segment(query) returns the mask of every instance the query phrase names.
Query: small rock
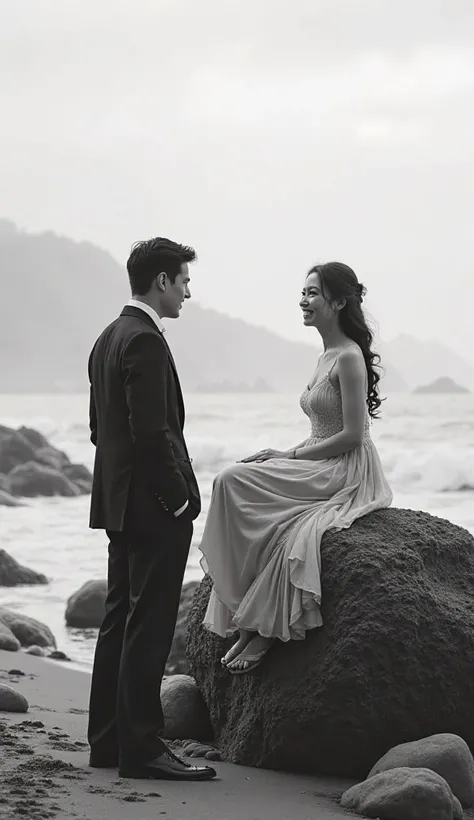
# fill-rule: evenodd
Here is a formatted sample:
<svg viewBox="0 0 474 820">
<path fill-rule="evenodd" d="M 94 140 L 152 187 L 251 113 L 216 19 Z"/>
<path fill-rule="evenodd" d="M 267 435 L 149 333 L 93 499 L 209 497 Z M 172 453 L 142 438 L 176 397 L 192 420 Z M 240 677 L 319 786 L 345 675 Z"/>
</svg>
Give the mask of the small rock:
<svg viewBox="0 0 474 820">
<path fill-rule="evenodd" d="M 381 820 L 419 820 L 424 817 L 433 820 L 462 820 L 463 812 L 459 800 L 455 797 L 446 781 L 437 773 L 425 768 L 401 767 L 382 772 L 352 787 L 342 795 L 341 806 L 356 813 Z"/>
<path fill-rule="evenodd" d="M 3 549 L 0 549 L 0 586 L 6 586 L 10 587 L 22 585 L 47 584 L 48 580 L 46 576 L 33 570 L 23 566 L 19 563 Z"/>
<path fill-rule="evenodd" d="M 165 737 L 172 739 L 185 739 L 190 737 L 200 739 L 208 739 L 214 737 L 209 719 L 208 711 L 194 679 L 186 675 L 172 675 L 163 679 L 161 690 L 161 699 L 165 723 Z"/>
<path fill-rule="evenodd" d="M 206 759 L 214 761 L 218 761 L 222 760 L 220 752 L 216 749 L 210 749 L 206 752 L 205 757 Z"/>
<path fill-rule="evenodd" d="M 434 771 L 446 780 L 452 791 L 464 807 L 468 808 L 474 805 L 474 760 L 471 752 L 466 742 L 457 735 L 449 733 L 441 733 L 418 740 L 397 745 L 391 749 L 377 762 L 369 773 L 368 778 L 385 771 L 401 767 L 424 768 Z"/>
<path fill-rule="evenodd" d="M 35 645 L 56 648 L 56 641 L 50 629 L 45 625 L 35 619 L 15 611 L 0 607 L 0 621 L 8 627 L 19 641 L 22 646 L 30 646 Z"/>
<path fill-rule="evenodd" d="M 19 669 L 11 669 L 10 671 L 9 669 L 7 674 L 14 676 L 25 676 L 25 672 Z"/>
<path fill-rule="evenodd" d="M 72 595 L 68 598 L 65 616 L 67 625 L 72 627 L 85 628 L 97 628 L 101 625 L 105 612 L 105 602 L 107 594 L 107 580 L 91 580 L 86 582 Z"/>
<path fill-rule="evenodd" d="M 28 702 L 24 696 L 11 687 L 0 683 L 0 711 L 24 713 L 28 711 L 29 706 Z"/>
<path fill-rule="evenodd" d="M 17 639 L 9 627 L 7 626 L 0 620 L 0 650 L 11 651 L 18 651 L 21 647 L 20 641 Z"/>
<path fill-rule="evenodd" d="M 45 648 L 37 645 L 32 645 L 34 646 L 27 647 L 25 650 L 26 653 L 35 656 L 41 657 L 45 657 L 46 653 Z"/>
<path fill-rule="evenodd" d="M 58 650 L 54 650 L 54 651 L 48 654 L 48 658 L 53 659 L 65 661 L 70 661 L 71 659 L 70 657 L 66 655 L 63 651 Z"/>
</svg>

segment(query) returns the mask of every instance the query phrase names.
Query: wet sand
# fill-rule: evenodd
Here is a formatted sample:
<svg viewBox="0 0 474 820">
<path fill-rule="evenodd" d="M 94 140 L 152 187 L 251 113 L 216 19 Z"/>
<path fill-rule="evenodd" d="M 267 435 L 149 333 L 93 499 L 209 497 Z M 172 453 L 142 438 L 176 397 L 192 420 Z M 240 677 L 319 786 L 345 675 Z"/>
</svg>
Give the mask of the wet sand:
<svg viewBox="0 0 474 820">
<path fill-rule="evenodd" d="M 98 770 L 88 768 L 88 746 L 86 740 L 87 710 L 90 675 L 56 662 L 18 653 L 0 651 L 0 683 L 7 684 L 23 694 L 29 702 L 29 711 L 23 714 L 0 712 L 0 820 L 51 818 L 86 818 L 90 820 L 148 820 L 161 817 L 171 820 L 329 820 L 349 816 L 339 807 L 339 796 L 354 782 L 289 774 L 243 767 L 223 762 L 212 763 L 219 773 L 216 780 L 203 783 L 179 783 L 167 781 L 143 781 L 119 779 L 116 770 Z"/>
</svg>

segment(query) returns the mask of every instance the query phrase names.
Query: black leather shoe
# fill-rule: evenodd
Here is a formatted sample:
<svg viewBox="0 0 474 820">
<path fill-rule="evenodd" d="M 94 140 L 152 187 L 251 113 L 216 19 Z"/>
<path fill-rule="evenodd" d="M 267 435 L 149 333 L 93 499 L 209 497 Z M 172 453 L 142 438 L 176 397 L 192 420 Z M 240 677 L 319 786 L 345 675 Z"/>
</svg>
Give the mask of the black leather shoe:
<svg viewBox="0 0 474 820">
<path fill-rule="evenodd" d="M 159 779 L 189 781 L 198 781 L 209 780 L 216 777 L 216 771 L 212 768 L 207 766 L 201 767 L 190 765 L 176 756 L 168 750 L 158 757 L 151 761 L 141 764 L 129 764 L 121 765 L 119 769 L 119 777 L 139 779 Z"/>
<path fill-rule="evenodd" d="M 118 768 L 119 763 L 118 758 L 112 757 L 102 757 L 95 755 L 91 753 L 89 760 L 89 766 L 95 768 Z"/>
</svg>

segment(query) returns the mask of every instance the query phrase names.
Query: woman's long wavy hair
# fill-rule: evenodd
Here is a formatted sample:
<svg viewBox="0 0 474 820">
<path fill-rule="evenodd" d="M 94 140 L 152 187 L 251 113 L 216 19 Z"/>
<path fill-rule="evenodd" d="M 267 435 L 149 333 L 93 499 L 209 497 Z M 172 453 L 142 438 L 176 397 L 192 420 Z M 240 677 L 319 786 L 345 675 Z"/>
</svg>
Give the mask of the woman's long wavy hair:
<svg viewBox="0 0 474 820">
<path fill-rule="evenodd" d="M 383 400 L 379 396 L 378 383 L 381 377 L 374 368 L 379 366 L 380 356 L 371 350 L 373 339 L 373 334 L 369 328 L 362 307 L 362 301 L 367 289 L 359 282 L 355 273 L 349 266 L 338 262 L 331 262 L 315 266 L 307 274 L 315 273 L 319 275 L 323 297 L 329 302 L 345 299 L 345 305 L 339 312 L 340 329 L 359 346 L 364 357 L 368 378 L 367 403 L 369 413 L 372 419 L 379 417 L 379 408 Z"/>
</svg>

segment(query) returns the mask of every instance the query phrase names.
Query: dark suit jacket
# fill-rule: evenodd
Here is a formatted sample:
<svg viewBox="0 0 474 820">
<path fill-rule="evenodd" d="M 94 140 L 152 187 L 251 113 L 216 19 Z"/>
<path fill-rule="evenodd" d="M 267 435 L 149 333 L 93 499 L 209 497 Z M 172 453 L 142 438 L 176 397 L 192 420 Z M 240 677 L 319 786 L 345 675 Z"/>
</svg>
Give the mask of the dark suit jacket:
<svg viewBox="0 0 474 820">
<path fill-rule="evenodd" d="M 157 531 L 188 499 L 190 507 L 182 514 L 196 518 L 201 507 L 198 485 L 192 468 L 183 433 L 185 415 L 182 395 L 176 368 L 168 345 L 150 316 L 138 308 L 126 306 L 119 317 L 104 330 L 94 345 L 89 360 L 91 441 L 96 445 L 90 517 L 90 527 L 121 531 L 127 526 L 147 531 Z"/>
</svg>

